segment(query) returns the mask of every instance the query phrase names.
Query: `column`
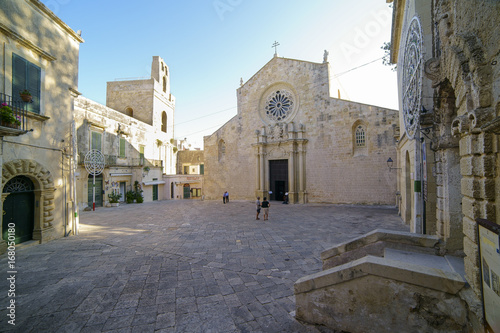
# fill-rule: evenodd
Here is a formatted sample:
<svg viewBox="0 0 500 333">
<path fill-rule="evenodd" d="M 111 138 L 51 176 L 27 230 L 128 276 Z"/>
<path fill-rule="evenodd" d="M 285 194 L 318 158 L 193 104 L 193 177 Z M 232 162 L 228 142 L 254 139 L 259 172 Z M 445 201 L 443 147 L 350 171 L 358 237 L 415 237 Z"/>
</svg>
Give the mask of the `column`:
<svg viewBox="0 0 500 333">
<path fill-rule="evenodd" d="M 301 203 L 306 203 L 307 201 L 305 190 L 305 165 L 304 167 L 305 159 L 304 160 L 305 151 L 302 143 L 301 142 L 301 146 L 298 152 L 298 159 L 299 159 L 298 163 L 299 185 L 299 199 Z"/>
<path fill-rule="evenodd" d="M 256 184 L 255 182 L 256 195 L 261 190 L 260 187 L 260 176 L 261 178 L 260 169 L 260 162 L 261 156 L 260 151 L 261 147 L 260 146 L 256 146 L 256 163 L 255 168 Z"/>
<path fill-rule="evenodd" d="M 262 146 L 262 148 L 260 156 L 260 189 L 261 191 L 265 191 L 265 180 L 266 176 L 265 169 L 265 153 L 262 151 L 264 150 Z"/>
<path fill-rule="evenodd" d="M 414 208 L 413 210 L 414 214 L 411 228 L 411 232 L 419 234 L 423 234 L 423 220 L 422 216 L 423 210 L 423 204 L 421 188 L 422 162 L 422 155 L 421 151 L 422 147 L 420 139 L 420 132 L 418 128 L 415 135 L 415 147 L 414 182 L 413 186 L 414 196 Z"/>
<path fill-rule="evenodd" d="M 289 180 L 289 187 L 288 191 L 289 195 L 288 195 L 290 204 L 291 203 L 295 203 L 296 201 L 295 176 L 295 143 L 292 142 L 291 151 L 290 149 L 289 155 L 288 168 L 289 176 L 288 174 Z"/>
</svg>

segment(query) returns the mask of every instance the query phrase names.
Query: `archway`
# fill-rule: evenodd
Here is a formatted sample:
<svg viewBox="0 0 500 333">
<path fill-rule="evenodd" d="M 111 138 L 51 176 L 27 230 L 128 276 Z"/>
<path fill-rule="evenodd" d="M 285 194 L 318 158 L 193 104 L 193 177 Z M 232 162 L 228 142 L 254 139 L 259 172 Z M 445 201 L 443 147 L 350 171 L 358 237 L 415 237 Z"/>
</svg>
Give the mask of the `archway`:
<svg viewBox="0 0 500 333">
<path fill-rule="evenodd" d="M 11 236 L 15 235 L 15 243 L 18 244 L 32 239 L 34 228 L 35 204 L 34 185 L 30 178 L 23 176 L 16 176 L 7 182 L 2 191 L 6 197 L 3 203 L 2 239 L 6 241 L 11 240 Z"/>
<path fill-rule="evenodd" d="M 2 168 L 2 205 L 4 205 L 7 199 L 12 194 L 4 192 L 6 186 L 9 181 L 15 177 L 20 176 L 25 176 L 32 182 L 33 188 L 32 194 L 33 196 L 33 227 L 32 238 L 36 240 L 43 240 L 43 235 L 53 227 L 54 213 L 54 193 L 55 189 L 51 173 L 42 165 L 35 161 L 31 160 L 13 160 L 4 164 Z M 2 231 L 4 227 L 4 222 L 2 218 Z"/>
</svg>

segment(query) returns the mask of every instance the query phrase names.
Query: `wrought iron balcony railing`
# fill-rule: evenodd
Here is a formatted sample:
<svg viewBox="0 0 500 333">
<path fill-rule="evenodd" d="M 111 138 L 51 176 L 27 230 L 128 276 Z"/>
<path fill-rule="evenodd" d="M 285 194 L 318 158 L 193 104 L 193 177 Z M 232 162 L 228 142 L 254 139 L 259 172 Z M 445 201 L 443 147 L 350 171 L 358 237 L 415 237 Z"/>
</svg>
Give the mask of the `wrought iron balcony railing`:
<svg viewBox="0 0 500 333">
<path fill-rule="evenodd" d="M 143 158 L 120 157 L 115 155 L 108 155 L 104 154 L 105 166 L 108 167 L 113 167 L 117 166 L 128 167 L 147 166 L 154 167 L 163 167 L 163 160 L 154 160 Z M 85 154 L 86 156 L 87 151 L 80 151 L 78 155 L 78 164 L 84 165 Z"/>
<path fill-rule="evenodd" d="M 12 111 L 12 116 L 20 122 L 20 125 L 10 122 L 5 121 L 1 118 L 7 117 L 7 115 L 3 115 L 4 110 L 0 116 L 0 126 L 3 131 L 6 130 L 12 131 L 13 128 L 14 133 L 16 129 L 19 133 L 11 135 L 18 135 L 23 132 L 26 132 L 28 127 L 27 120 L 27 116 L 28 112 L 26 106 L 27 102 L 13 100 L 12 96 L 7 95 L 3 93 L 0 93 L 0 105 L 2 106 L 7 105 Z"/>
</svg>

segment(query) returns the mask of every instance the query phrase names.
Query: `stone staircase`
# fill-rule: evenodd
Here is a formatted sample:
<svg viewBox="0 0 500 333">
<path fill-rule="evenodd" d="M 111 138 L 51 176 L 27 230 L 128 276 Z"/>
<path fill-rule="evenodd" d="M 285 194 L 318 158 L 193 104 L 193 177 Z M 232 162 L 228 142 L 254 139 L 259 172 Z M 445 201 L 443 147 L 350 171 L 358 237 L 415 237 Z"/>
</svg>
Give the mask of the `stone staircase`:
<svg viewBox="0 0 500 333">
<path fill-rule="evenodd" d="M 306 322 L 352 333 L 366 332 L 465 332 L 467 325 L 467 306 L 460 293 L 465 286 L 463 258 L 448 256 L 440 256 L 439 239 L 434 236 L 383 230 L 375 230 L 367 234 L 336 246 L 321 253 L 324 268 L 321 272 L 304 277 L 295 282 L 296 310 L 296 318 Z"/>
</svg>

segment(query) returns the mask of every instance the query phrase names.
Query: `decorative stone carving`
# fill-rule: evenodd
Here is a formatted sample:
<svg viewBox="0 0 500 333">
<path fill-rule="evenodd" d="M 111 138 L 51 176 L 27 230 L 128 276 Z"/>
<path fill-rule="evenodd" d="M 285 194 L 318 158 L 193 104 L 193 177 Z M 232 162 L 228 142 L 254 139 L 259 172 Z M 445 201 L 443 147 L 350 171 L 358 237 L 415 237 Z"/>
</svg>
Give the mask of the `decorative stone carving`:
<svg viewBox="0 0 500 333">
<path fill-rule="evenodd" d="M 441 83 L 440 58 L 432 58 L 428 60 L 427 60 L 424 65 L 424 73 L 426 77 L 432 81 L 432 87 L 435 88 Z"/>
<path fill-rule="evenodd" d="M 9 180 L 18 175 L 25 175 L 35 180 L 35 192 L 40 190 L 40 201 L 43 206 L 43 219 L 40 223 L 44 229 L 52 226 L 52 222 L 54 219 L 53 212 L 55 208 L 54 203 L 54 191 L 55 189 L 52 176 L 50 172 L 37 162 L 32 160 L 14 160 L 8 162 L 3 165 L 2 176 L 2 189 Z"/>
<path fill-rule="evenodd" d="M 414 17 L 410 24 L 407 32 L 403 64 L 403 95 L 402 99 L 403 105 L 403 115 L 406 133 L 411 140 L 414 137 L 419 124 L 421 108 L 422 82 L 422 31 L 420 21 L 418 17 Z"/>
<path fill-rule="evenodd" d="M 452 135 L 458 135 L 463 134 L 468 132 L 470 128 L 470 120 L 468 116 L 469 115 L 462 115 L 457 117 L 453 120 L 451 125 L 452 129 Z"/>
<path fill-rule="evenodd" d="M 483 109 L 478 109 L 471 111 L 468 113 L 468 117 L 470 122 L 470 128 L 473 129 L 480 129 L 484 125 L 489 122 L 493 119 L 495 115 L 495 111 L 491 108 L 485 108 Z"/>
<path fill-rule="evenodd" d="M 271 93 L 268 97 L 266 103 L 265 109 L 267 117 L 275 121 L 282 121 L 287 118 L 293 108 L 294 104 L 294 100 L 293 95 L 288 91 L 283 89 L 281 90 L 277 90 Z"/>
<path fill-rule="evenodd" d="M 279 158 L 284 158 L 288 155 L 286 151 L 282 148 L 278 146 L 276 146 L 270 150 L 268 154 L 268 158 L 274 159 Z"/>
<path fill-rule="evenodd" d="M 298 111 L 299 103 L 297 94 L 292 86 L 284 82 L 280 82 L 269 86 L 261 96 L 259 104 L 259 113 L 261 118 L 265 124 L 288 123 L 292 121 Z"/>
<path fill-rule="evenodd" d="M 282 123 L 276 123 L 278 124 L 268 126 L 268 142 L 271 141 L 282 141 L 286 139 L 287 138 L 286 134 L 286 130 L 284 124 Z"/>
</svg>

